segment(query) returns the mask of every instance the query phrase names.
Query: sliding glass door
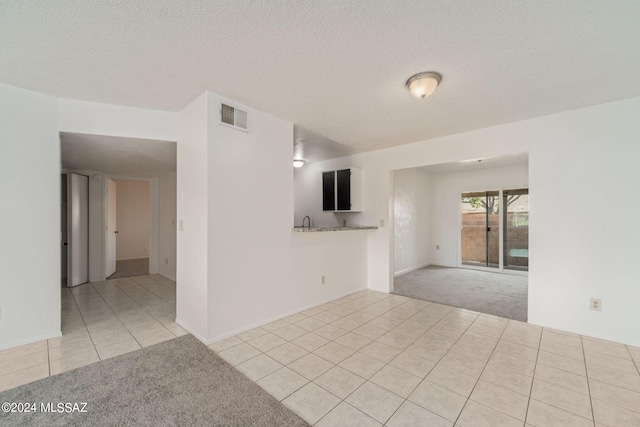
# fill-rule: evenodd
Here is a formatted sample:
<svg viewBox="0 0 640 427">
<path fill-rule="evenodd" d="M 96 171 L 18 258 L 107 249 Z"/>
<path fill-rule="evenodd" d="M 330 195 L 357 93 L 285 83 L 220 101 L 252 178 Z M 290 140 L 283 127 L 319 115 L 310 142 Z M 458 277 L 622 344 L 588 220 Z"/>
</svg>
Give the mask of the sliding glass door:
<svg viewBox="0 0 640 427">
<path fill-rule="evenodd" d="M 514 270 L 528 271 L 529 248 L 528 247 L 529 223 L 529 200 L 528 189 L 518 189 L 514 190 L 503 190 L 503 206 L 508 207 L 504 209 L 503 218 L 503 268 Z"/>
<path fill-rule="evenodd" d="M 484 192 L 462 193 L 462 264 L 466 265 L 499 268 L 499 191 L 488 191 Z"/>
<path fill-rule="evenodd" d="M 461 264 L 466 266 L 527 271 L 528 267 L 528 224 L 529 220 L 528 189 L 517 189 L 513 190 L 496 190 L 477 192 L 466 192 L 461 194 Z"/>
</svg>

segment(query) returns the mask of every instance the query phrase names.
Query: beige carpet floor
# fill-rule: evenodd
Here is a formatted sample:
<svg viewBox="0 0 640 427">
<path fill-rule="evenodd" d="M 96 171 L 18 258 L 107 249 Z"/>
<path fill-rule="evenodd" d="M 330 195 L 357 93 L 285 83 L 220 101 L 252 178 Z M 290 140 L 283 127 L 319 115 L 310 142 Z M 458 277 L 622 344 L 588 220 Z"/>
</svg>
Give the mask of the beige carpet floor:
<svg viewBox="0 0 640 427">
<path fill-rule="evenodd" d="M 34 382 L 0 393 L 0 402 L 35 403 L 35 412 L 0 412 L 0 426 L 50 427 L 55 426 L 203 426 L 256 427 L 277 426 L 300 427 L 309 426 L 306 422 L 192 336 L 185 336 Z M 48 403 L 53 410 L 46 411 Z"/>
<path fill-rule="evenodd" d="M 495 273 L 468 269 L 430 266 L 399 276 L 394 279 L 394 294 L 400 295 L 499 316 L 521 321 L 527 321 L 528 283 L 528 276 Z"/>
</svg>

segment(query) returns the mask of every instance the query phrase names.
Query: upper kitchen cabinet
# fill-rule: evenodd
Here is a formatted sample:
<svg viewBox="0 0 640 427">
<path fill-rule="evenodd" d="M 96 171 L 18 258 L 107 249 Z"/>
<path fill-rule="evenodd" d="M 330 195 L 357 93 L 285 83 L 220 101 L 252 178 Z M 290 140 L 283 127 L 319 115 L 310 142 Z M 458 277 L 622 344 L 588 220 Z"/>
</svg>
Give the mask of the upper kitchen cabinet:
<svg viewBox="0 0 640 427">
<path fill-rule="evenodd" d="M 323 211 L 348 212 L 360 212 L 362 208 L 362 170 L 354 167 L 347 169 L 323 172 L 322 176 L 323 196 Z"/>
</svg>

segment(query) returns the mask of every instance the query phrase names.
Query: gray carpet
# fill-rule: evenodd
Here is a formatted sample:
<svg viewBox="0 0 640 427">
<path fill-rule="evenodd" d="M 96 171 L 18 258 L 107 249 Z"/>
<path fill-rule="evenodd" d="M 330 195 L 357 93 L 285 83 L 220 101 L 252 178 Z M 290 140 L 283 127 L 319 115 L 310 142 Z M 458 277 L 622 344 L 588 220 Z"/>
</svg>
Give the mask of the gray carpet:
<svg viewBox="0 0 640 427">
<path fill-rule="evenodd" d="M 169 341 L 28 384 L 0 393 L 0 402 L 35 402 L 39 408 L 37 413 L 0 413 L 0 426 L 191 426 L 308 426 L 307 423 L 214 353 L 190 334 Z M 41 402 L 62 403 L 87 402 L 86 413 L 42 413 L 39 409 Z"/>
<path fill-rule="evenodd" d="M 452 268 L 433 266 L 430 266 L 396 277 L 394 281 L 394 294 L 400 295 L 490 314 L 521 321 L 527 321 L 528 278 L 524 276 L 495 273 L 458 268 Z"/>
<path fill-rule="evenodd" d="M 120 260 L 116 261 L 116 269 L 115 273 L 108 277 L 108 279 L 115 279 L 119 278 L 143 275 L 149 274 L 149 258 L 142 258 L 138 259 Z"/>
</svg>

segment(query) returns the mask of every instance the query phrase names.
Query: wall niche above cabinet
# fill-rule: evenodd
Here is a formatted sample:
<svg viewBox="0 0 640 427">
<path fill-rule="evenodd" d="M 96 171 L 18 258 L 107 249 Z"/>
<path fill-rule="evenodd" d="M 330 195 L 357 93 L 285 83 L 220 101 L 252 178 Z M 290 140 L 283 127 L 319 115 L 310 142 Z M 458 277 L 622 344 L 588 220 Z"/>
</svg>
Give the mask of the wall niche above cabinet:
<svg viewBox="0 0 640 427">
<path fill-rule="evenodd" d="M 331 171 L 326 171 L 322 173 L 323 202 L 323 211 L 346 212 L 360 212 L 362 209 L 362 170 L 360 169 L 351 167 L 346 169 Z"/>
</svg>

